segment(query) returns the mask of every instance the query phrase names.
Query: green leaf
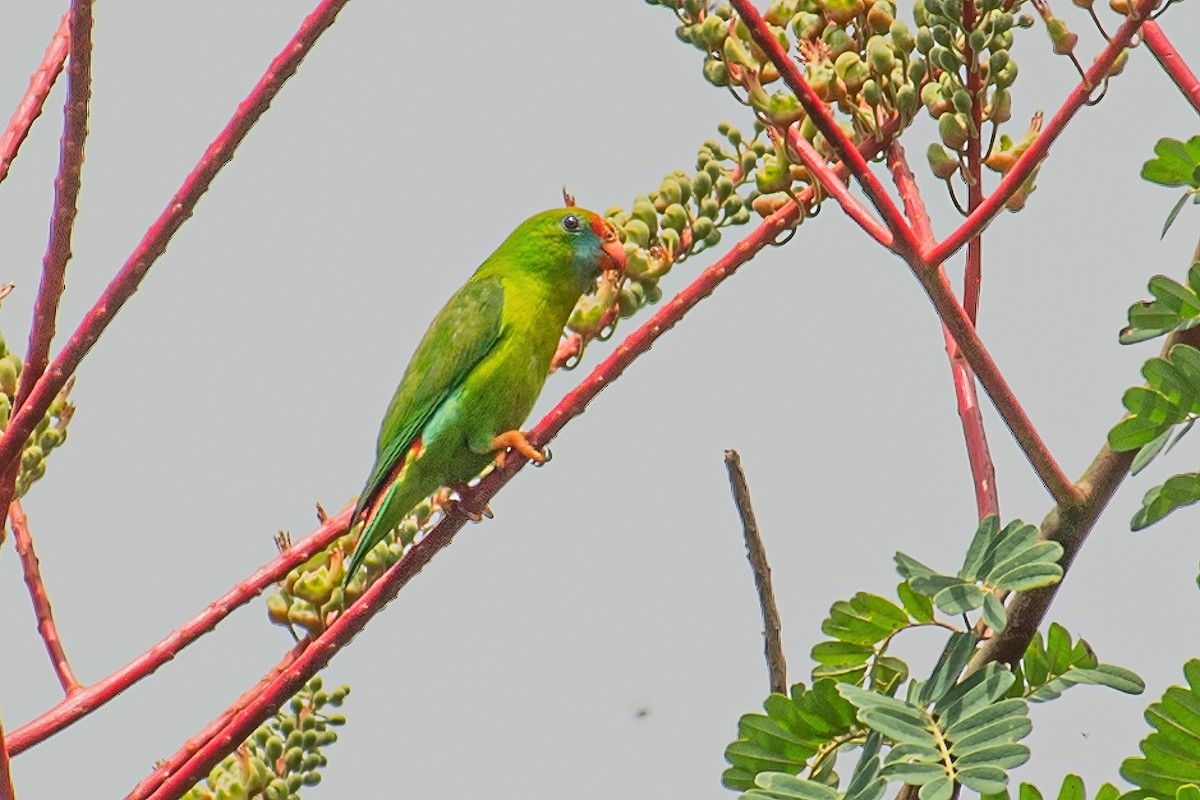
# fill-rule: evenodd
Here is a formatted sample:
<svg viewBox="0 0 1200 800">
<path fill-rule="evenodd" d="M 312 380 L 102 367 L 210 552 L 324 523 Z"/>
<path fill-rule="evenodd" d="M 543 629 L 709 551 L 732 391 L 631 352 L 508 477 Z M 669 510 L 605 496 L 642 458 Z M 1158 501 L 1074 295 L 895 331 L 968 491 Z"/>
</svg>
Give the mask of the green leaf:
<svg viewBox="0 0 1200 800">
<path fill-rule="evenodd" d="M 1130 466 L 1130 475 L 1136 475 L 1150 463 L 1163 449 L 1171 437 L 1172 429 L 1167 427 L 1155 438 L 1141 447 Z"/>
<path fill-rule="evenodd" d="M 1130 793 L 1131 796 L 1178 797 L 1184 787 L 1195 784 L 1200 772 L 1200 660 L 1192 659 L 1184 666 L 1184 673 L 1189 683 L 1189 688 L 1174 686 L 1167 689 L 1161 701 L 1153 704 L 1146 711 L 1145 718 L 1157 731 L 1144 738 L 1139 746 L 1144 756 L 1125 759 L 1120 770 L 1121 776 L 1144 791 Z"/>
<path fill-rule="evenodd" d="M 1115 451 L 1121 452 L 1138 449 L 1152 441 L 1159 436 L 1170 431 L 1170 424 L 1162 423 L 1136 416 L 1132 416 L 1122 420 L 1110 430 L 1107 437 L 1109 446 Z"/>
<path fill-rule="evenodd" d="M 1131 344 L 1150 339 L 1175 330 L 1184 330 L 1200 324 L 1200 312 L 1197 305 L 1200 301 L 1200 287 L 1194 281 L 1199 278 L 1195 264 L 1188 274 L 1188 285 L 1184 286 L 1165 276 L 1157 275 L 1149 279 L 1148 288 L 1155 300 L 1135 303 L 1128 308 L 1129 325 L 1120 332 L 1119 339 L 1122 344 Z"/>
<path fill-rule="evenodd" d="M 933 605 L 931 598 L 919 594 L 914 591 L 908 581 L 904 581 L 897 586 L 897 594 L 900 599 L 905 610 L 913 620 L 919 623 L 926 623 L 934 620 Z"/>
<path fill-rule="evenodd" d="M 1155 144 L 1154 151 L 1157 157 L 1144 163 L 1141 175 L 1147 181 L 1166 186 L 1197 186 L 1194 177 L 1198 159 L 1192 155 L 1191 143 L 1195 141 L 1195 136 L 1188 144 L 1171 138 L 1162 138 Z"/>
<path fill-rule="evenodd" d="M 1169 478 L 1163 485 L 1152 488 L 1144 495 L 1141 508 L 1134 515 L 1131 521 L 1131 529 L 1135 531 L 1149 527 L 1180 507 L 1193 504 L 1200 500 L 1200 473 L 1183 473 Z"/>
<path fill-rule="evenodd" d="M 975 651 L 976 639 L 972 632 L 955 633 L 950 637 L 929 679 L 922 684 L 917 701 L 921 706 L 927 706 L 937 702 L 953 687 Z"/>
<path fill-rule="evenodd" d="M 756 776 L 755 783 L 759 788 L 741 794 L 742 798 L 758 800 L 838 800 L 839 796 L 837 791 L 821 784 L 797 778 L 789 774 L 778 772 L 767 772 Z"/>
<path fill-rule="evenodd" d="M 1158 424 L 1173 424 L 1183 421 L 1186 417 L 1186 412 L 1168 398 L 1151 388 L 1142 386 L 1128 388 L 1122 398 L 1122 402 L 1128 410 L 1136 416 Z"/>
<path fill-rule="evenodd" d="M 958 577 L 970 581 L 978 580 L 980 568 L 999 533 L 999 518 L 995 515 L 988 515 L 980 523 L 970 544 L 962 567 L 958 573 Z"/>
<path fill-rule="evenodd" d="M 1169 213 L 1165 221 L 1160 235 L 1160 239 L 1164 238 L 1169 229 L 1178 216 L 1189 197 L 1197 197 L 1193 192 L 1185 192 L 1176 202 Z"/>
<path fill-rule="evenodd" d="M 1082 684 L 1106 686 L 1125 693 L 1138 694 L 1144 690 L 1144 683 L 1134 672 L 1118 666 L 1100 663 L 1085 641 L 1081 639 L 1073 644 L 1069 633 L 1062 625 L 1052 623 L 1044 647 L 1041 633 L 1035 634 L 1022 658 L 1022 674 L 1024 678 L 1024 694 L 1031 702 L 1042 702 L 1056 698 L 1071 686 Z"/>
<path fill-rule="evenodd" d="M 995 633 L 1000 633 L 1006 628 L 1007 622 L 1006 608 L 995 594 L 989 593 L 984 598 L 982 609 L 982 617 L 985 624 Z"/>
</svg>

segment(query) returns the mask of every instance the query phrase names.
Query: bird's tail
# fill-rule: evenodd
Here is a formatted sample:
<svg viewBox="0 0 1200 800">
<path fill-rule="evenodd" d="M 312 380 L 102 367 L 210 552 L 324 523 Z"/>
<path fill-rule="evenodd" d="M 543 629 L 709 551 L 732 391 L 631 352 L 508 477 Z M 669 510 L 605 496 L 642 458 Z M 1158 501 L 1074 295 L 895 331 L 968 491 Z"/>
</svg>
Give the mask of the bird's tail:
<svg viewBox="0 0 1200 800">
<path fill-rule="evenodd" d="M 420 501 L 424 499 L 425 495 L 415 496 L 414 488 L 402 479 L 395 481 L 384 491 L 365 524 L 359 536 L 358 541 L 343 578 L 343 585 L 347 585 L 362 565 L 370 551 L 404 520 Z"/>
</svg>

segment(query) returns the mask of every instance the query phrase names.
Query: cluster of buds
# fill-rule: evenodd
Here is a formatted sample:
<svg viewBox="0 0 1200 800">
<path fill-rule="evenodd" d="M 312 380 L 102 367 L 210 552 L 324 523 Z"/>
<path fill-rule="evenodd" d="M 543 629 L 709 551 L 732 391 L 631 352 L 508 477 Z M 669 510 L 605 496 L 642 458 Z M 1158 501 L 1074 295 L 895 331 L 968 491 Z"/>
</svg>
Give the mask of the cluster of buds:
<svg viewBox="0 0 1200 800">
<path fill-rule="evenodd" d="M 676 171 L 664 177 L 658 189 L 635 198 L 630 211 L 618 206 L 607 209 L 605 215 L 618 230 L 626 249 L 626 271 L 622 284 L 611 278 L 602 281 L 596 293 L 582 298 L 567 323 L 567 335 L 556 354 L 552 368 L 576 366 L 586 344 L 593 339 L 607 339 L 619 318 L 627 318 L 662 298 L 659 281 L 675 264 L 718 244 L 724 227 L 744 225 L 751 220 L 749 205 L 755 194 L 754 185 L 760 159 L 767 150 L 767 144 L 758 140 L 762 129 L 757 126 L 755 139 L 747 141 L 739 130 L 723 122 L 717 128 L 725 142 L 707 140 L 699 150 L 694 174 Z"/>
<path fill-rule="evenodd" d="M 290 571 L 278 585 L 278 591 L 266 598 L 269 621 L 295 631 L 300 630 L 313 637 L 324 631 L 329 621 L 363 593 L 376 579 L 401 557 L 408 548 L 441 519 L 439 512 L 449 495 L 449 490 L 444 489 L 420 503 L 396 529 L 388 533 L 368 554 L 356 575 L 343 587 L 347 556 L 356 545 L 362 524 L 354 526 L 331 545 Z M 281 533 L 277 542 L 282 550 L 289 546 L 288 537 Z M 322 525 L 326 520 L 322 510 L 318 515 Z"/>
<path fill-rule="evenodd" d="M 266 800 L 299 800 L 301 787 L 318 785 L 321 779 L 319 770 L 328 763 L 322 749 L 338 739 L 335 728 L 345 723 L 344 715 L 325 713 L 325 707 L 339 708 L 350 688 L 343 685 L 329 692 L 323 692 L 321 676 L 315 676 L 281 709 L 261 726 L 235 751 L 214 767 L 203 784 L 196 785 L 183 796 L 183 800 L 246 800 L 251 797 Z"/>
<path fill-rule="evenodd" d="M 1024 0 L 981 0 L 974 23 L 968 30 L 964 25 L 962 0 L 918 0 L 914 8 L 914 18 L 918 26 L 916 47 L 925 64 L 926 82 L 921 91 L 921 102 L 937 122 L 941 144 L 931 144 L 927 154 L 931 170 L 940 179 L 951 178 L 958 169 L 969 140 L 981 137 L 972 114 L 978 102 L 981 122 L 991 122 L 994 131 L 1011 119 L 1012 105 L 1011 88 L 1018 74 L 1017 62 L 1011 56 L 1015 28 L 1032 26 L 1032 18 L 1014 14 Z M 968 89 L 968 74 L 978 74 L 978 95 Z"/>
<path fill-rule="evenodd" d="M 796 52 L 803 63 L 807 82 L 839 119 L 839 124 L 855 144 L 868 136 L 883 139 L 883 123 L 897 118 L 904 127 L 920 109 L 921 88 L 928 75 L 924 58 L 916 55 L 917 39 L 903 20 L 897 19 L 894 0 L 774 0 L 763 16 L 782 49 Z M 755 113 L 759 128 L 766 130 L 771 143 L 762 153 L 763 164 L 756 173 L 756 196 L 751 198 L 753 209 L 765 217 L 796 196 L 813 181 L 786 144 L 792 125 L 821 154 L 830 160 L 836 156 L 792 92 L 785 87 L 771 88 L 780 78 L 778 70 L 751 38 L 749 32 L 727 3 L 708 9 L 708 3 L 691 0 L 647 0 L 671 8 L 680 20 L 677 37 L 705 52 L 704 75 L 714 85 L 728 88 Z"/>
<path fill-rule="evenodd" d="M 75 409 L 68 399 L 74 379 L 68 381 L 53 401 L 28 438 L 20 458 L 20 468 L 16 483 L 16 497 L 23 497 L 37 480 L 45 475 L 48 455 L 65 441 L 68 427 Z M 2 336 L 0 336 L 0 430 L 7 428 L 15 398 L 22 367 L 22 359 L 15 353 L 9 351 Z"/>
</svg>

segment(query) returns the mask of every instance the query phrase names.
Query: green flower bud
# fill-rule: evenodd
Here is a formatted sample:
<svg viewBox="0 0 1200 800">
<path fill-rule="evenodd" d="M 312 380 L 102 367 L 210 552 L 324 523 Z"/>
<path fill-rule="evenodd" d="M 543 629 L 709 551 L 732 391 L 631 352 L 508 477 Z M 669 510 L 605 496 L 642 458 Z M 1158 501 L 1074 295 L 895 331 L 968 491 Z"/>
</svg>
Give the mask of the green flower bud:
<svg viewBox="0 0 1200 800">
<path fill-rule="evenodd" d="M 797 98 L 789 92 L 780 91 L 771 95 L 765 110 L 766 116 L 774 123 L 782 128 L 786 128 L 803 117 L 805 112 Z"/>
<path fill-rule="evenodd" d="M 756 174 L 756 187 L 761 194 L 768 194 L 788 188 L 791 184 L 791 177 L 786 165 L 782 164 L 776 158 L 764 162 Z"/>
<path fill-rule="evenodd" d="M 63 442 L 65 438 L 65 434 L 60 428 L 49 428 L 41 434 L 38 441 L 38 445 L 43 451 L 48 453 Z"/>
<path fill-rule="evenodd" d="M 722 202 L 733 193 L 735 187 L 731 179 L 727 175 L 722 175 L 715 183 L 715 187 L 716 197 L 719 202 Z"/>
<path fill-rule="evenodd" d="M 658 213 L 652 203 L 644 197 L 640 197 L 634 201 L 632 212 L 632 219 L 629 221 L 639 221 L 647 228 L 648 236 L 653 236 L 657 229 L 658 221 Z"/>
<path fill-rule="evenodd" d="M 980 29 L 975 29 L 968 35 L 968 44 L 973 54 L 977 55 L 983 52 L 988 44 L 989 38 L 987 33 Z"/>
<path fill-rule="evenodd" d="M 829 50 L 831 59 L 835 59 L 843 53 L 852 50 L 857 52 L 858 46 L 854 39 L 845 29 L 837 27 L 828 27 L 823 31 L 822 40 Z"/>
<path fill-rule="evenodd" d="M 697 240 L 702 240 L 711 232 L 714 226 L 712 220 L 706 217 L 698 217 L 692 225 L 693 238 Z"/>
<path fill-rule="evenodd" d="M 886 34 L 895 20 L 895 8 L 889 0 L 875 0 L 867 11 L 867 27 L 870 32 L 877 34 Z"/>
<path fill-rule="evenodd" d="M 951 47 L 954 41 L 954 37 L 950 30 L 947 26 L 938 24 L 930 28 L 933 39 L 937 44 L 947 48 Z"/>
<path fill-rule="evenodd" d="M 927 21 L 918 23 L 919 25 L 924 26 L 935 24 L 935 18 L 946 16 L 942 8 L 941 0 L 925 0 L 923 5 L 928 17 Z"/>
<path fill-rule="evenodd" d="M 969 114 L 972 106 L 972 97 L 970 93 L 963 89 L 959 89 L 954 92 L 952 99 L 952 105 L 957 112 L 963 114 Z"/>
<path fill-rule="evenodd" d="M 992 22 L 992 28 L 995 34 L 1001 34 L 1010 31 L 1014 24 L 1015 20 L 1013 14 L 1006 12 L 1000 12 L 993 15 Z"/>
<path fill-rule="evenodd" d="M 865 11 L 865 4 L 863 0 L 818 0 L 818 5 L 830 21 L 839 26 L 845 26 Z"/>
<path fill-rule="evenodd" d="M 963 13 L 963 7 L 962 0 L 942 0 L 941 6 L 943 14 L 947 19 L 955 21 L 961 20 Z"/>
<path fill-rule="evenodd" d="M 709 57 L 704 61 L 703 73 L 706 80 L 715 86 L 720 87 L 725 87 L 729 84 L 728 70 L 725 64 L 720 60 L 713 57 Z"/>
<path fill-rule="evenodd" d="M 955 174 L 959 167 L 959 160 L 938 144 L 932 142 L 927 149 L 927 160 L 934 175 L 940 179 L 947 180 Z"/>
<path fill-rule="evenodd" d="M 994 75 L 1004 69 L 1011 59 L 1007 50 L 997 50 L 991 54 L 988 60 L 988 70 L 990 75 Z"/>
<path fill-rule="evenodd" d="M 1128 62 L 1128 56 L 1129 50 L 1125 49 L 1120 52 L 1114 61 L 1107 74 L 1111 77 L 1121 74 Z"/>
<path fill-rule="evenodd" d="M 916 45 L 918 52 L 924 55 L 928 55 L 931 49 L 934 47 L 935 43 L 929 28 L 923 27 L 918 30 L 916 38 Z"/>
<path fill-rule="evenodd" d="M 895 107 L 907 120 L 916 114 L 920 106 L 920 101 L 913 84 L 905 84 L 895 91 Z"/>
<path fill-rule="evenodd" d="M 722 211 L 727 217 L 731 217 L 739 213 L 742 209 L 745 202 L 742 197 L 736 194 L 732 194 L 722 203 Z"/>
<path fill-rule="evenodd" d="M 701 203 L 698 215 L 711 219 L 715 219 L 719 213 L 720 204 L 718 200 L 711 196 L 705 198 Z"/>
<path fill-rule="evenodd" d="M 815 42 L 821 35 L 825 26 L 825 20 L 823 16 L 814 13 L 802 12 L 793 17 L 791 23 L 792 31 L 798 41 L 804 41 Z"/>
<path fill-rule="evenodd" d="M 993 36 L 992 40 L 989 46 L 992 51 L 1001 50 L 1010 50 L 1013 45 L 1014 39 L 1012 31 L 1000 33 Z"/>
<path fill-rule="evenodd" d="M 694 26 L 688 25 L 680 25 L 675 28 L 675 34 L 678 40 L 685 44 L 692 44 L 694 35 L 693 30 Z"/>
<path fill-rule="evenodd" d="M 915 56 L 910 59 L 908 66 L 907 73 L 908 80 L 914 85 L 919 86 L 924 79 L 927 72 L 925 60 L 919 56 Z"/>
<path fill-rule="evenodd" d="M 725 62 L 750 69 L 754 69 L 758 66 L 752 56 L 739 37 L 735 36 L 728 36 L 724 39 L 722 51 Z"/>
<path fill-rule="evenodd" d="M 967 142 L 968 136 L 968 129 L 964 116 L 947 112 L 942 114 L 938 120 L 939 134 L 943 142 L 954 151 L 961 151 Z"/>
<path fill-rule="evenodd" d="M 992 75 L 992 79 L 998 89 L 1006 89 L 1014 83 L 1018 73 L 1017 62 L 1011 59 L 1003 68 Z"/>
<path fill-rule="evenodd" d="M 713 52 L 722 51 L 724 40 L 728 34 L 728 27 L 725 21 L 715 16 L 708 16 L 699 27 L 699 40 L 707 51 Z"/>
<path fill-rule="evenodd" d="M 915 22 L 919 29 L 929 26 L 929 17 L 925 2 L 924 0 L 916 0 L 913 9 L 913 17 Z"/>
<path fill-rule="evenodd" d="M 266 757 L 271 761 L 275 761 L 283 754 L 283 741 L 280 737 L 271 735 L 267 737 L 264 748 Z"/>
<path fill-rule="evenodd" d="M 875 106 L 879 105 L 882 101 L 882 92 L 877 82 L 873 79 L 869 79 L 863 84 L 862 91 L 863 99 L 868 105 Z"/>
<path fill-rule="evenodd" d="M 706 172 L 702 171 L 695 174 L 692 181 L 694 192 L 697 197 L 703 197 L 708 195 L 711 190 L 712 184 L 712 180 Z"/>
<path fill-rule="evenodd" d="M 715 181 L 721 177 L 724 173 L 720 163 L 714 160 L 707 163 L 704 168 L 710 178 Z"/>
<path fill-rule="evenodd" d="M 873 36 L 868 40 L 867 51 L 872 71 L 879 76 L 888 76 L 896 66 L 897 62 L 891 45 L 884 36 Z"/>
<path fill-rule="evenodd" d="M 957 73 L 959 65 L 957 57 L 947 48 L 939 46 L 934 46 L 929 53 L 929 59 L 930 63 L 947 73 Z"/>
<path fill-rule="evenodd" d="M 18 372 L 16 368 L 6 355 L 4 358 L 0 358 L 0 390 L 8 397 L 14 397 L 17 389 L 18 377 Z"/>
<path fill-rule="evenodd" d="M 674 178 L 668 177 L 663 182 L 659 190 L 660 195 L 664 197 L 669 204 L 677 204 L 683 201 L 682 191 L 678 182 Z"/>
<path fill-rule="evenodd" d="M 904 20 L 897 19 L 892 22 L 889 30 L 892 41 L 899 50 L 905 55 L 910 55 L 915 48 L 915 40 L 911 32 Z"/>
<path fill-rule="evenodd" d="M 662 220 L 662 225 L 667 228 L 680 232 L 688 223 L 688 215 L 685 209 L 680 205 L 676 203 L 671 205 L 665 210 Z"/>
<path fill-rule="evenodd" d="M 1061 19 L 1055 17 L 1046 18 L 1046 28 L 1052 40 L 1054 52 L 1059 55 L 1067 55 L 1073 52 L 1078 40 L 1078 36 L 1070 31 Z"/>
<path fill-rule="evenodd" d="M 6 342 L 2 334 L 0 334 L 0 358 L 8 353 Z"/>
<path fill-rule="evenodd" d="M 1011 93 L 1005 89 L 997 89 L 992 92 L 990 103 L 985 111 L 987 118 L 995 124 L 1000 124 L 1008 121 L 1011 117 L 1011 110 L 1012 100 Z"/>
<path fill-rule="evenodd" d="M 649 228 L 642 220 L 636 218 L 631 220 L 624 226 L 625 240 L 634 244 L 640 248 L 644 248 L 648 247 L 651 235 Z"/>
<path fill-rule="evenodd" d="M 703 241 L 707 247 L 712 247 L 718 244 L 721 238 L 721 231 L 718 229 L 713 229 Z"/>
<path fill-rule="evenodd" d="M 869 76 L 869 71 L 857 52 L 845 52 L 838 57 L 834 65 L 835 72 L 844 83 L 848 91 L 856 94 Z"/>
</svg>

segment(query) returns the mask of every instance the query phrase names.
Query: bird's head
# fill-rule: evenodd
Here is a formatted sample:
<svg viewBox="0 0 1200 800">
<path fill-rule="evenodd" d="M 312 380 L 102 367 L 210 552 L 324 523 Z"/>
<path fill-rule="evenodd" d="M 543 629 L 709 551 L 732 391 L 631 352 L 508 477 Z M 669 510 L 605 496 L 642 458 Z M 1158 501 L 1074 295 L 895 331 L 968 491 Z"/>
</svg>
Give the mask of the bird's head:
<svg viewBox="0 0 1200 800">
<path fill-rule="evenodd" d="M 571 206 L 542 212 L 526 220 L 510 237 L 501 249 L 513 248 L 514 262 L 523 269 L 544 275 L 547 280 L 558 281 L 570 274 L 572 286 L 582 294 L 590 290 L 597 276 L 604 272 L 614 272 L 617 278 L 624 272 L 626 260 L 624 249 L 614 226 L 599 213 Z"/>
</svg>

